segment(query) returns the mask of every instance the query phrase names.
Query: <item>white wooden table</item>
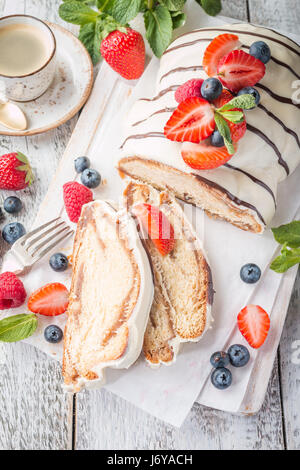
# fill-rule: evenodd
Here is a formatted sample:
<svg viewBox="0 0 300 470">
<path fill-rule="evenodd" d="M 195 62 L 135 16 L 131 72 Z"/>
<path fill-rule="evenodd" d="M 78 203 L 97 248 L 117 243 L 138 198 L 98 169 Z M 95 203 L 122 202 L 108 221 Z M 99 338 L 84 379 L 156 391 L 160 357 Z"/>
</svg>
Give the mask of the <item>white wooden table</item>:
<svg viewBox="0 0 300 470">
<path fill-rule="evenodd" d="M 150 416 L 106 391 L 85 392 L 73 398 L 64 394 L 61 388 L 61 377 L 60 366 L 40 352 L 23 344 L 0 344 L 0 449 L 52 449 L 154 449 L 300 449 L 300 415 L 299 406 L 300 384 L 300 357 L 296 360 L 294 350 L 300 340 L 300 277 L 298 276 L 291 301 L 288 316 L 264 404 L 259 414 L 249 417 L 236 416 L 194 405 L 182 428 L 178 430 Z M 30 227 L 77 121 L 75 116 L 71 121 L 55 130 L 39 136 L 14 138 L 0 136 L 0 154 L 18 150 L 27 154 L 36 170 L 37 179 L 32 187 L 23 191 L 21 195 L 25 208 L 19 218 L 26 228 Z M 223 14 L 243 20 L 263 24 L 300 35 L 300 2 L 296 0 L 223 0 Z M 0 0 L 0 12 L 4 12 L 5 4 L 15 5 L 14 13 L 27 13 L 67 26 L 58 16 L 57 11 L 60 0 Z M 7 247 L 0 240 L 0 258 Z M 2 191 L 0 195 L 0 205 L 7 194 Z"/>
</svg>

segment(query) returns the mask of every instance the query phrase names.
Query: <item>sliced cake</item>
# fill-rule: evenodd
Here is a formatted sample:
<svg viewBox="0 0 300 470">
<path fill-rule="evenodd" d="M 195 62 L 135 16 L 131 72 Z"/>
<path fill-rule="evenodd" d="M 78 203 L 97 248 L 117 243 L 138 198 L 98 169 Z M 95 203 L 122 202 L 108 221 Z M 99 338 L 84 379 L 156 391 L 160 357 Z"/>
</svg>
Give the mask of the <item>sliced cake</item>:
<svg viewBox="0 0 300 470">
<path fill-rule="evenodd" d="M 159 192 L 149 185 L 130 182 L 124 192 L 124 204 L 128 211 L 136 215 L 142 235 L 144 244 L 151 261 L 154 277 L 155 293 L 147 328 L 145 333 L 143 350 L 146 359 L 151 365 L 170 364 L 176 357 L 180 343 L 190 341 L 198 341 L 209 327 L 211 319 L 211 306 L 213 298 L 213 290 L 210 269 L 204 254 L 201 243 L 179 205 L 167 191 Z M 140 217 L 141 211 L 141 205 L 152 208 L 152 213 L 157 214 L 157 208 L 171 225 L 173 243 L 170 252 L 159 249 L 149 236 Z M 169 242 L 168 233 L 165 238 Z M 155 221 L 151 220 L 153 226 Z"/>
<path fill-rule="evenodd" d="M 128 368 L 138 357 L 142 348 L 144 334 L 153 297 L 153 280 L 149 261 L 138 235 L 134 220 L 122 211 L 117 211 L 109 203 L 102 201 L 94 201 L 84 206 L 78 223 L 73 252 L 73 268 L 69 304 L 67 312 L 68 317 L 64 337 L 63 374 L 66 388 L 77 392 L 83 386 L 99 386 L 104 380 L 104 369 L 108 367 L 119 368 Z"/>
<path fill-rule="evenodd" d="M 156 95 L 149 97 L 143 97 L 136 102 L 127 117 L 121 157 L 117 166 L 122 173 L 160 189 L 170 188 L 182 200 L 195 204 L 214 217 L 221 218 L 245 230 L 261 233 L 273 218 L 276 207 L 278 184 L 294 171 L 300 160 L 300 141 L 299 136 L 300 104 L 296 94 L 297 82 L 300 78 L 300 47 L 290 39 L 272 30 L 248 24 L 235 24 L 201 29 L 186 33 L 178 38 L 171 44 L 162 57 L 157 79 Z M 246 110 L 247 131 L 245 124 L 239 127 L 239 131 L 229 122 L 233 145 L 229 155 L 225 146 L 211 139 L 215 124 L 213 117 L 215 109 L 224 105 L 213 102 L 211 108 L 193 97 L 181 109 L 174 93 L 184 84 L 191 79 L 204 80 L 209 77 L 220 79 L 226 92 L 231 91 L 233 97 L 248 86 L 255 89 L 257 100 L 255 109 Z M 185 134 L 185 127 L 194 130 L 193 118 L 202 122 L 197 140 L 194 133 Z M 181 134 L 177 132 L 181 125 Z"/>
</svg>

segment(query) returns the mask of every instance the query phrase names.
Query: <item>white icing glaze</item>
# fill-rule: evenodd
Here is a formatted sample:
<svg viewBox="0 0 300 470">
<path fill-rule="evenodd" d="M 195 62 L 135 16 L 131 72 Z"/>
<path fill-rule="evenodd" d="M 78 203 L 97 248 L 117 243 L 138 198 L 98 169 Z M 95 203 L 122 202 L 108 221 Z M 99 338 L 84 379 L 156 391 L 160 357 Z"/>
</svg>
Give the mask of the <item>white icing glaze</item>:
<svg viewBox="0 0 300 470">
<path fill-rule="evenodd" d="M 260 107 L 247 112 L 246 118 L 250 128 L 256 128 L 269 139 L 269 143 L 248 128 L 245 136 L 239 143 L 238 151 L 228 163 L 238 169 L 223 166 L 214 170 L 201 171 L 193 170 L 185 164 L 181 156 L 181 144 L 166 139 L 163 135 L 164 126 L 172 112 L 155 113 L 165 108 L 173 108 L 177 106 L 172 88 L 157 99 L 149 101 L 141 100 L 136 102 L 127 118 L 124 138 L 125 142 L 121 157 L 138 156 L 164 163 L 184 172 L 197 174 L 221 186 L 237 198 L 255 207 L 266 223 L 270 223 L 275 211 L 274 197 L 276 198 L 278 183 L 287 178 L 286 164 L 291 174 L 300 162 L 300 142 L 297 138 L 300 116 L 300 105 L 296 106 L 291 103 L 280 102 L 259 86 L 268 87 L 273 93 L 291 100 L 294 89 L 291 87 L 300 74 L 300 47 L 288 39 L 268 29 L 254 26 L 250 24 L 234 24 L 215 28 L 193 31 L 182 36 L 173 42 L 161 59 L 160 67 L 157 79 L 156 96 L 161 92 L 182 84 L 192 78 L 208 78 L 203 70 L 182 70 L 168 74 L 171 70 L 181 67 L 201 66 L 204 52 L 210 41 L 223 32 L 236 32 L 242 44 L 248 46 L 257 40 L 263 40 L 269 44 L 273 59 L 266 66 L 266 74 L 257 87 L 261 95 L 261 105 L 266 109 Z M 125 139 L 134 135 L 140 135 L 154 133 L 154 135 L 138 139 Z M 264 230 L 264 225 L 255 211 L 250 211 Z M 269 190 L 251 179 L 248 174 L 268 186 Z M 282 156 L 283 164 L 279 164 L 278 154 Z M 177 47 L 195 41 L 199 42 L 182 47 Z M 273 114 L 278 120 L 268 114 L 265 109 Z M 286 65 L 279 65 L 278 60 Z M 272 147 L 271 142 L 276 148 Z"/>
<path fill-rule="evenodd" d="M 142 348 L 144 335 L 154 294 L 154 288 L 151 267 L 146 253 L 137 232 L 135 223 L 132 218 L 124 209 L 117 211 L 114 203 L 103 201 L 96 201 L 104 206 L 104 210 L 115 220 L 119 219 L 126 231 L 129 247 L 133 252 L 137 264 L 139 269 L 141 281 L 138 300 L 130 317 L 127 323 L 129 332 L 129 337 L 127 347 L 124 354 L 117 360 L 106 362 L 101 362 L 98 367 L 94 367 L 92 371 L 97 374 L 99 378 L 94 380 L 90 380 L 80 377 L 76 384 L 76 389 L 89 388 L 100 388 L 105 382 L 105 375 L 104 373 L 106 368 L 125 369 L 130 367 L 138 358 Z M 68 386 L 64 385 L 65 391 L 73 391 L 73 385 Z M 93 205 L 95 201 L 88 204 Z"/>
</svg>

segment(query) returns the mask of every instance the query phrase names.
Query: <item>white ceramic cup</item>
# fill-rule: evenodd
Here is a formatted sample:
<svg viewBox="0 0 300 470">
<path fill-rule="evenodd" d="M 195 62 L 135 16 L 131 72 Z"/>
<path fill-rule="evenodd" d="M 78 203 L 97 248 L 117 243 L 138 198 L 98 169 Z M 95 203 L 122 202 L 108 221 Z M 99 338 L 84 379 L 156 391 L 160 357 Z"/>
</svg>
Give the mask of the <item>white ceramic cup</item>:
<svg viewBox="0 0 300 470">
<path fill-rule="evenodd" d="M 17 76 L 11 76 L 0 74 L 0 101 L 4 102 L 8 100 L 21 101 L 30 101 L 35 99 L 42 95 L 49 87 L 54 77 L 56 64 L 56 42 L 54 34 L 47 24 L 41 20 L 32 16 L 26 15 L 13 15 L 0 18 L 0 29 L 5 26 L 17 24 L 24 24 L 38 28 L 42 32 L 49 42 L 49 57 L 46 58 L 44 64 L 36 70 L 26 74 Z"/>
</svg>

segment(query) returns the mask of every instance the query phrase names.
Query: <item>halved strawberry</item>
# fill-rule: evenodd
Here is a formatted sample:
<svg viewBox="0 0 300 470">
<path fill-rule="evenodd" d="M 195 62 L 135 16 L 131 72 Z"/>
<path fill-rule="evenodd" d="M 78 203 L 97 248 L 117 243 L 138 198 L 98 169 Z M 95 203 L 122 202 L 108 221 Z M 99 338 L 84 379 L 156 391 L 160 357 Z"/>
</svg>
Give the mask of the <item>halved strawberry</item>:
<svg viewBox="0 0 300 470">
<path fill-rule="evenodd" d="M 270 320 L 269 316 L 266 311 L 257 305 L 248 305 L 242 309 L 237 318 L 239 330 L 245 338 L 251 347 L 256 349 L 262 346 L 266 339 L 270 328 Z"/>
<path fill-rule="evenodd" d="M 175 244 L 174 235 L 174 229 L 172 225 L 169 221 L 165 214 L 156 207 L 149 204 L 139 204 L 132 207 L 133 214 L 137 217 L 139 221 L 157 248 L 161 255 L 165 256 L 173 250 Z"/>
<path fill-rule="evenodd" d="M 193 169 L 204 170 L 217 168 L 227 162 L 232 156 L 227 151 L 226 147 L 217 147 L 211 146 L 209 140 L 199 144 L 195 144 L 187 142 L 183 143 L 181 151 L 181 154 L 185 163 Z"/>
<path fill-rule="evenodd" d="M 214 110 L 208 101 L 198 97 L 190 98 L 180 103 L 166 124 L 164 129 L 164 133 L 167 138 L 173 141 L 183 142 L 186 141 L 198 143 L 211 135 L 215 128 Z"/>
<path fill-rule="evenodd" d="M 228 120 L 226 120 L 230 128 L 231 136 L 233 142 L 235 143 L 239 141 L 244 135 L 247 129 L 247 126 L 245 116 L 245 112 L 244 115 L 244 121 L 241 123 L 235 123 L 231 122 Z M 213 101 L 213 103 L 216 108 L 220 108 L 226 104 L 234 98 L 233 94 L 227 90 L 223 89 L 222 93 L 221 94 L 217 99 Z M 236 108 L 231 109 L 234 111 L 241 111 L 242 113 L 242 109 Z"/>
<path fill-rule="evenodd" d="M 237 92 L 243 88 L 249 86 L 253 86 L 261 80 L 265 74 L 266 68 L 262 62 L 249 54 L 241 50 L 234 50 L 222 58 L 219 63 L 217 71 L 218 73 L 218 77 L 224 86 L 228 88 L 233 92 Z"/>
<path fill-rule="evenodd" d="M 210 76 L 214 76 L 217 72 L 218 65 L 222 57 L 223 57 L 231 51 L 241 46 L 238 36 L 233 34 L 229 34 L 225 33 L 220 35 L 213 39 L 206 49 L 204 53 L 203 60 L 203 65 L 206 73 Z"/>
<path fill-rule="evenodd" d="M 69 296 L 68 290 L 63 284 L 59 283 L 49 283 L 33 292 L 29 298 L 28 303 L 28 308 L 31 312 L 38 313 L 42 315 L 50 316 L 54 316 L 59 315 L 65 312 L 68 306 Z"/>
</svg>

